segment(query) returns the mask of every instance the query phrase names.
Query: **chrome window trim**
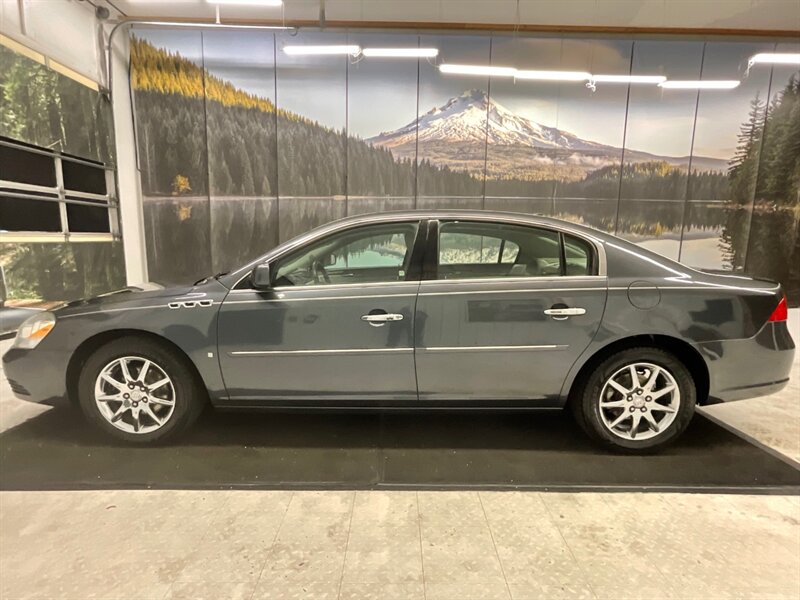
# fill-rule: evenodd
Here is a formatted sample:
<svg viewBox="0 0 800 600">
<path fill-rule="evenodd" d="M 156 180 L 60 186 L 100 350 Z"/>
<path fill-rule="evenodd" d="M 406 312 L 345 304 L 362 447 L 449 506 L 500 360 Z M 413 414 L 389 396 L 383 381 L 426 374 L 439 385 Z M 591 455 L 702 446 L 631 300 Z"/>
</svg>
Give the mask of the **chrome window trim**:
<svg viewBox="0 0 800 600">
<path fill-rule="evenodd" d="M 562 288 L 552 288 L 542 287 L 544 288 L 526 289 L 495 289 L 489 290 L 483 289 L 433 292 L 420 292 L 419 296 L 442 296 L 455 295 L 478 294 L 493 294 L 516 293 L 541 293 L 564 292 L 576 292 L 591 291 L 595 292 L 600 291 L 604 292 L 608 289 L 604 287 Z"/>
<path fill-rule="evenodd" d="M 346 283 L 326 285 L 327 284 L 318 284 L 303 286 L 277 286 L 269 290 L 277 293 L 281 293 L 289 291 L 314 290 L 331 290 L 356 288 L 363 289 L 368 289 L 372 287 L 409 286 L 419 285 L 419 280 L 407 281 L 376 282 L 368 283 Z M 259 290 L 253 289 L 231 289 L 228 294 L 259 293 Z"/>
<path fill-rule="evenodd" d="M 321 237 L 364 225 L 392 222 L 418 222 L 434 219 L 456 219 L 483 222 L 516 224 L 553 230 L 576 236 L 591 244 L 595 249 L 598 261 L 597 277 L 607 276 L 607 259 L 603 240 L 588 233 L 571 228 L 567 222 L 550 222 L 539 219 L 534 215 L 528 216 L 499 215 L 490 211 L 461 212 L 457 211 L 422 211 L 418 213 L 402 213 L 372 214 L 333 222 L 300 236 L 286 243 L 285 247 L 278 247 L 234 271 L 225 278 L 239 277 L 231 287 L 232 291 L 245 279 L 256 265 L 265 262 L 271 262 L 296 249 Z"/>
<path fill-rule="evenodd" d="M 267 302 L 284 302 L 315 301 L 343 300 L 356 299 L 381 298 L 408 297 L 415 297 L 417 293 L 409 293 L 405 294 L 388 294 L 333 296 L 320 296 L 293 298 L 289 297 L 267 298 L 244 300 L 226 300 L 223 304 L 247 304 Z"/>
<path fill-rule="evenodd" d="M 540 282 L 575 281 L 577 282 L 582 281 L 606 281 L 608 277 L 597 275 L 587 276 L 529 276 L 507 277 L 485 278 L 442 279 L 426 280 L 421 281 L 421 287 L 430 287 L 434 285 L 449 284 L 490 283 L 506 282 L 519 283 Z M 592 288 L 593 289 L 607 289 L 603 287 Z"/>
<path fill-rule="evenodd" d="M 279 355 L 327 355 L 350 354 L 373 353 L 404 353 L 413 352 L 415 348 L 409 347 L 402 347 L 400 348 L 369 348 L 347 349 L 315 349 L 293 350 L 270 350 L 248 351 L 234 351 L 228 352 L 232 356 L 256 356 Z"/>
</svg>

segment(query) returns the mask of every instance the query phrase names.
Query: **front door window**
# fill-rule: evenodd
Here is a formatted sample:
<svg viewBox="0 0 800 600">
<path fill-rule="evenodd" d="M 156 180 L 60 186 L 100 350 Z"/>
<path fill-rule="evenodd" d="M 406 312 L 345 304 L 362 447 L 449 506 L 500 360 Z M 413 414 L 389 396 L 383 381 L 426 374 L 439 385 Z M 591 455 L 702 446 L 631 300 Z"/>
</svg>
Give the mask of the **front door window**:
<svg viewBox="0 0 800 600">
<path fill-rule="evenodd" d="M 276 287 L 287 286 L 329 285 L 351 283 L 359 284 L 404 281 L 407 275 L 412 251 L 419 224 L 415 222 L 376 225 L 357 228 L 334 234 L 301 249 L 278 261 L 274 273 L 274 283 Z"/>
</svg>

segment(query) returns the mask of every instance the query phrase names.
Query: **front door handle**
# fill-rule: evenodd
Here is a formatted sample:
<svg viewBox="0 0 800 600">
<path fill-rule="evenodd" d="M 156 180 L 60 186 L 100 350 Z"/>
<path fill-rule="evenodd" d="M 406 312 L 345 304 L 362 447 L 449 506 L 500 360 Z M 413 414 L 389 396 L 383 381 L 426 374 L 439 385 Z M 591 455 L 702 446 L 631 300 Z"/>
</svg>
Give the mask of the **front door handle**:
<svg viewBox="0 0 800 600">
<path fill-rule="evenodd" d="M 564 308 L 552 308 L 544 310 L 545 314 L 552 317 L 556 320 L 565 320 L 571 316 L 585 315 L 586 311 L 584 308 L 576 307 L 574 308 L 566 307 Z"/>
<path fill-rule="evenodd" d="M 381 313 L 377 314 L 369 314 L 361 316 L 361 320 L 366 322 L 375 327 L 383 326 L 387 322 L 399 321 L 403 320 L 403 315 L 395 313 Z"/>
</svg>

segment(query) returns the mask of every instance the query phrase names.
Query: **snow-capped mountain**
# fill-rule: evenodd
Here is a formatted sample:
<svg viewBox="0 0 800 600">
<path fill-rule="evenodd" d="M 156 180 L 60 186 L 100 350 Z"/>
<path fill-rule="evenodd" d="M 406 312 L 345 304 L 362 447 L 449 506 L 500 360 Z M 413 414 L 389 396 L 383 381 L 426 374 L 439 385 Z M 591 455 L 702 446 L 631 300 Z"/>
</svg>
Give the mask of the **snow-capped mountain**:
<svg viewBox="0 0 800 600">
<path fill-rule="evenodd" d="M 392 132 L 385 132 L 368 140 L 370 143 L 391 148 L 415 141 L 418 129 L 420 141 L 485 142 L 487 135 L 487 112 L 489 121 L 488 134 L 490 143 L 506 145 L 519 145 L 545 148 L 579 150 L 613 149 L 612 147 L 584 140 L 572 134 L 552 127 L 548 127 L 514 113 L 495 101 L 490 101 L 486 93 L 480 90 L 473 89 L 449 100 L 442 107 L 436 107 L 404 127 Z"/>
<path fill-rule="evenodd" d="M 414 158 L 419 143 L 420 154 L 435 163 L 469 171 L 483 169 L 485 142 L 488 138 L 491 148 L 490 152 L 499 159 L 498 164 L 489 164 L 490 176 L 520 175 L 519 168 L 529 172 L 534 163 L 546 164 L 551 171 L 562 165 L 576 177 L 578 171 L 587 172 L 619 161 L 621 148 L 583 139 L 571 133 L 541 124 L 515 113 L 488 97 L 484 91 L 472 89 L 431 110 L 405 126 L 390 132 L 384 132 L 366 141 L 371 144 L 391 149 L 396 156 Z M 662 160 L 674 165 L 683 166 L 688 164 L 689 157 L 664 157 L 633 150 L 626 150 L 626 159 L 636 162 Z M 726 166 L 723 160 L 695 157 L 695 161 L 704 161 L 700 167 L 723 170 Z"/>
</svg>

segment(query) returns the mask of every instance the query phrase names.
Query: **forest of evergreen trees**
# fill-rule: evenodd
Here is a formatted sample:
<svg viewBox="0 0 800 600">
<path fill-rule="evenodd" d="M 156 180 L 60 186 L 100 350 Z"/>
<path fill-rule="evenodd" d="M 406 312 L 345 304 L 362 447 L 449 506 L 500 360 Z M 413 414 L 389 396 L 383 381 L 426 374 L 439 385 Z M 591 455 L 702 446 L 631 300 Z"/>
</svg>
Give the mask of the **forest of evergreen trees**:
<svg viewBox="0 0 800 600">
<path fill-rule="evenodd" d="M 800 295 L 800 77 L 793 76 L 782 90 L 775 94 L 768 106 L 758 95 L 752 100 L 747 120 L 741 127 L 736 154 L 729 170 L 731 199 L 741 205 L 753 205 L 752 219 L 733 219 L 726 228 L 724 236 L 731 249 L 730 263 L 736 268 L 746 268 L 747 272 L 781 281 L 794 297 Z"/>
</svg>

